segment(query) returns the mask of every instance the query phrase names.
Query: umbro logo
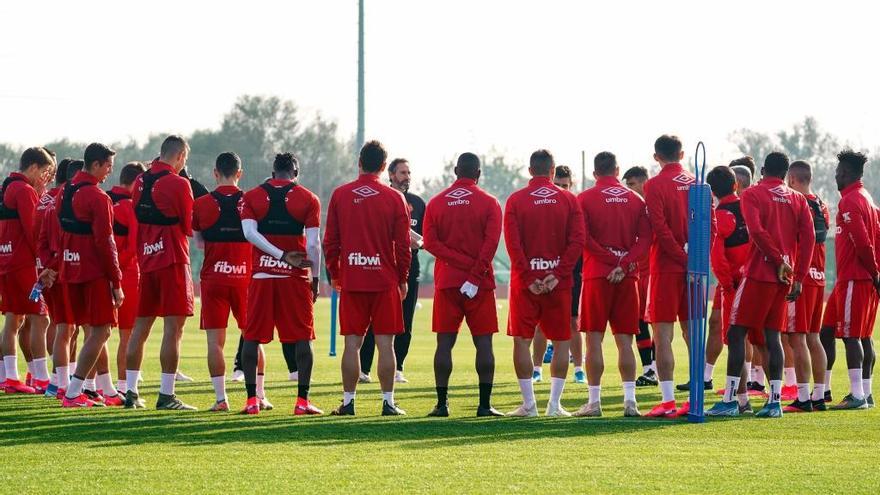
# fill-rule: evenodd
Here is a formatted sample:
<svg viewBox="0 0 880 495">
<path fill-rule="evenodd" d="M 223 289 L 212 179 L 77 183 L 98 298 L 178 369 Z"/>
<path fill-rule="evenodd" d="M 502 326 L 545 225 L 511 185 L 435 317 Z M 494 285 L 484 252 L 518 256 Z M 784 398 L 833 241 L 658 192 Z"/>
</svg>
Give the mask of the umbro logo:
<svg viewBox="0 0 880 495">
<path fill-rule="evenodd" d="M 544 199 L 548 198 L 557 194 L 559 192 L 546 186 L 543 186 L 530 193 L 533 196 Z"/>
<path fill-rule="evenodd" d="M 379 192 L 372 188 L 368 186 L 361 186 L 351 191 L 364 198 L 370 197 L 379 194 Z"/>
<path fill-rule="evenodd" d="M 671 179 L 675 182 L 682 184 L 688 185 L 694 182 L 694 178 L 682 173 Z"/>
<path fill-rule="evenodd" d="M 462 188 L 456 188 L 445 195 L 446 197 L 457 200 L 470 196 L 472 192 L 466 189 Z"/>
<path fill-rule="evenodd" d="M 601 192 L 611 196 L 618 197 L 627 194 L 628 190 L 622 187 L 618 186 L 614 186 L 603 189 Z"/>
<path fill-rule="evenodd" d="M 779 185 L 775 187 L 768 190 L 770 192 L 778 196 L 785 197 L 789 196 L 791 194 L 791 190 L 786 187 L 782 185 Z"/>
</svg>

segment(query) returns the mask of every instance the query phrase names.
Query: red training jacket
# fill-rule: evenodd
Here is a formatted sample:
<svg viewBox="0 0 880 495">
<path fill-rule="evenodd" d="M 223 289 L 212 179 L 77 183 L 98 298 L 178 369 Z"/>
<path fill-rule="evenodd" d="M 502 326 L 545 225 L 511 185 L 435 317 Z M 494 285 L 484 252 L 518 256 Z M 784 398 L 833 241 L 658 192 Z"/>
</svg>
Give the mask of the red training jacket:
<svg viewBox="0 0 880 495">
<path fill-rule="evenodd" d="M 836 256 L 837 280 L 844 282 L 855 280 L 874 280 L 878 274 L 877 261 L 874 254 L 877 243 L 877 232 L 878 214 L 872 198 L 860 180 L 842 189 L 836 219 L 835 256 Z"/>
<path fill-rule="evenodd" d="M 7 180 L 16 179 L 8 184 L 3 196 L 3 207 L 18 214 L 18 218 L 0 220 L 0 274 L 5 274 L 25 268 L 34 268 L 37 258 L 37 239 L 34 234 L 34 220 L 36 208 L 39 199 L 36 191 L 25 175 L 18 172 L 12 172 Z"/>
<path fill-rule="evenodd" d="M 803 284 L 811 286 L 824 287 L 826 283 L 825 269 L 826 265 L 826 249 L 825 242 L 821 243 L 817 242 L 814 247 L 809 269 L 808 275 L 804 280 Z M 822 202 L 820 207 L 827 229 L 830 230 L 830 214 L 826 204 Z M 818 197 L 814 194 L 810 194 L 805 197 L 812 201 L 817 201 Z"/>
<path fill-rule="evenodd" d="M 650 263 L 651 274 L 668 273 L 685 273 L 687 269 L 686 245 L 688 241 L 688 189 L 695 179 L 693 175 L 678 163 L 665 164 L 659 173 L 647 181 L 644 187 L 646 203 L 654 237 L 651 248 Z"/>
<path fill-rule="evenodd" d="M 171 173 L 156 180 L 152 192 L 152 197 L 159 211 L 166 216 L 179 218 L 179 222 L 174 225 L 154 225 L 139 223 L 137 234 L 138 260 L 140 271 L 145 273 L 155 271 L 176 264 L 190 264 L 188 237 L 192 236 L 192 216 L 193 196 L 190 182 L 176 173 L 171 166 L 156 159 L 147 171 L 136 179 L 132 195 L 132 201 L 136 211 L 143 191 L 143 178 L 145 174 L 157 174 L 164 171 Z"/>
<path fill-rule="evenodd" d="M 745 264 L 748 259 L 752 244 L 746 232 L 738 231 L 737 216 L 724 206 L 741 206 L 740 198 L 735 194 L 731 194 L 720 199 L 713 209 L 715 230 L 710 251 L 710 259 L 712 270 L 718 281 L 718 286 L 728 294 L 732 293 L 743 277 Z M 736 245 L 728 245 L 735 241 Z M 744 237 L 737 240 L 736 237 Z"/>
<path fill-rule="evenodd" d="M 252 245 L 241 237 L 241 241 L 233 242 L 210 241 L 204 238 L 204 259 L 199 279 L 203 282 L 210 282 L 218 285 L 239 286 L 248 286 L 251 277 Z M 193 207 L 193 220 L 192 224 L 194 231 L 203 231 L 212 227 L 221 219 L 220 205 L 212 194 L 207 194 L 195 199 Z M 244 209 L 244 195 L 238 200 L 234 218 L 225 219 L 238 227 L 235 233 L 240 234 L 241 213 Z M 216 187 L 215 192 L 227 197 L 237 194 L 242 191 L 238 187 L 230 185 Z"/>
</svg>

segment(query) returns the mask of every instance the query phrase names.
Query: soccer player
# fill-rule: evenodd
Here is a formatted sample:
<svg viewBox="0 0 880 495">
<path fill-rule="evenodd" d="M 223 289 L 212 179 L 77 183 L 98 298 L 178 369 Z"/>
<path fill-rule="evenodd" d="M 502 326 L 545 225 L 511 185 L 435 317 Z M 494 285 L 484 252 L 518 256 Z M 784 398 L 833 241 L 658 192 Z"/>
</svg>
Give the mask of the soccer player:
<svg viewBox="0 0 880 495">
<path fill-rule="evenodd" d="M 654 158 L 661 165 L 661 172 L 645 183 L 645 197 L 654 237 L 651 249 L 647 315 L 653 326 L 657 369 L 662 398 L 662 402 L 646 414 L 650 417 L 666 417 L 684 415 L 690 410 L 686 401 L 680 409 L 676 408 L 673 379 L 674 371 L 674 356 L 672 345 L 674 322 L 679 321 L 684 339 L 687 344 L 688 312 L 687 295 L 685 279 L 687 259 L 686 248 L 688 237 L 688 191 L 695 177 L 679 163 L 684 156 L 681 140 L 677 136 L 663 135 L 656 140 Z"/>
<path fill-rule="evenodd" d="M 383 396 L 382 415 L 405 415 L 394 401 L 395 356 L 393 352 L 393 339 L 404 331 L 401 304 L 407 293 L 411 255 L 410 217 L 403 194 L 380 183 L 379 175 L 386 169 L 387 152 L 379 141 L 369 141 L 359 152 L 359 178 L 335 189 L 331 197 L 323 246 L 332 286 L 340 293 L 339 322 L 345 342 L 341 363 L 344 394 L 342 404 L 331 414 L 338 415 L 355 415 L 354 403 L 360 367 L 359 352 L 367 329 L 372 325 L 378 351 L 378 374 Z"/>
<path fill-rule="evenodd" d="M 136 179 L 132 199 L 138 224 L 137 237 L 138 259 L 140 274 L 139 298 L 137 316 L 127 350 L 126 389 L 125 408 L 145 408 L 138 390 L 138 379 L 143 357 L 144 346 L 157 316 L 164 320 L 160 359 L 162 373 L 156 408 L 160 410 L 197 410 L 175 396 L 175 380 L 180 357 L 179 350 L 186 318 L 193 314 L 193 288 L 190 263 L 188 237 L 192 235 L 192 214 L 193 196 L 189 181 L 177 174 L 185 167 L 190 145 L 179 135 L 170 135 L 162 142 L 159 159 L 153 162 L 148 170 Z"/>
<path fill-rule="evenodd" d="M 91 143 L 84 152 L 84 167 L 63 188 L 56 207 L 61 232 L 58 256 L 53 259 L 51 270 L 44 271 L 43 281 L 49 286 L 56 282 L 53 270 L 57 267 L 57 282 L 62 284 L 62 292 L 66 295 L 72 321 L 65 322 L 84 326 L 85 340 L 77 359 L 77 366 L 73 373 L 61 404 L 65 408 L 102 405 L 122 406 L 123 400 L 114 387 L 106 356 L 106 343 L 110 336 L 111 327 L 116 325 L 116 310 L 123 302 L 124 295 L 121 286 L 122 275 L 113 234 L 113 211 L 111 199 L 99 186 L 111 173 L 116 152 L 100 143 Z M 85 380 L 93 370 L 97 370 L 97 386 L 104 395 L 86 396 L 83 389 Z"/>
<path fill-rule="evenodd" d="M 119 340 L 116 357 L 117 371 L 117 390 L 124 395 L 127 390 L 125 377 L 126 363 L 126 352 L 137 313 L 138 289 L 140 275 L 137 260 L 137 222 L 131 197 L 135 179 L 146 170 L 141 162 L 130 162 L 121 169 L 119 177 L 119 184 L 111 188 L 107 193 L 113 205 L 113 232 L 122 276 L 121 287 L 125 297 L 122 304 L 118 309 L 118 324 Z"/>
<path fill-rule="evenodd" d="M 293 411 L 295 415 L 318 415 L 324 413 L 309 402 L 310 383 L 314 357 L 311 342 L 315 339 L 313 306 L 318 294 L 320 255 L 320 201 L 316 195 L 298 183 L 299 161 L 292 153 L 277 154 L 273 163 L 273 178 L 245 193 L 241 221 L 245 238 L 254 246 L 252 267 L 253 275 L 247 290 L 247 321 L 243 334 L 242 361 L 247 399 L 243 414 L 258 414 L 261 407 L 266 408 L 262 379 L 258 376 L 259 346 L 272 341 L 276 327 L 282 347 L 293 347 L 299 375 L 296 404 Z"/>
<path fill-rule="evenodd" d="M 658 386 L 655 357 L 654 346 L 650 331 L 649 324 L 646 320 L 646 312 L 648 288 L 650 275 L 649 261 L 650 249 L 639 262 L 638 288 L 639 292 L 639 333 L 636 337 L 636 344 L 639 354 L 643 372 L 636 380 L 636 387 L 653 386 Z M 633 166 L 626 171 L 623 176 L 623 181 L 628 188 L 637 193 L 640 197 L 644 198 L 644 185 L 649 177 L 647 168 L 640 166 Z"/>
<path fill-rule="evenodd" d="M 391 187 L 403 193 L 410 215 L 412 257 L 408 282 L 408 291 L 402 303 L 402 307 L 404 323 L 404 333 L 394 337 L 394 347 L 396 362 L 395 383 L 408 383 L 403 373 L 405 360 L 409 350 L 412 334 L 413 319 L 418 297 L 420 267 L 418 252 L 422 245 L 423 221 L 425 213 L 425 202 L 418 196 L 409 192 L 411 173 L 409 162 L 403 158 L 395 158 L 388 166 L 389 180 Z M 375 336 L 370 329 L 365 337 L 361 350 L 361 373 L 359 381 L 363 383 L 371 382 L 370 373 L 375 347 Z"/>
<path fill-rule="evenodd" d="M 527 186 L 513 193 L 506 202 L 503 228 L 506 246 L 511 260 L 510 308 L 507 334 L 514 338 L 514 364 L 524 402 L 508 415 L 515 416 L 534 416 L 538 414 L 531 376 L 533 369 L 529 348 L 537 325 L 554 345 L 554 353 L 551 364 L 551 392 L 546 411 L 546 416 L 572 416 L 560 404 L 568 369 L 569 343 L 571 336 L 570 312 L 571 304 L 572 272 L 584 246 L 584 229 L 582 213 L 574 195 L 555 186 L 551 180 L 554 176 L 555 160 L 549 151 L 542 149 L 532 153 L 529 163 L 529 171 L 532 177 Z"/>
<path fill-rule="evenodd" d="M 475 366 L 479 379 L 480 398 L 476 416 L 504 416 L 491 406 L 491 395 L 494 379 L 495 361 L 492 340 L 498 329 L 494 274 L 492 263 L 500 238 L 502 226 L 501 208 L 496 198 L 477 186 L 481 173 L 480 159 L 474 153 L 465 153 L 459 156 L 454 172 L 458 178 L 451 186 L 437 194 L 429 203 L 425 212 L 424 247 L 436 257 L 434 268 L 434 301 L 432 327 L 437 336 L 437 346 L 434 357 L 434 370 L 438 403 L 428 416 L 449 416 L 448 386 L 452 368 L 452 353 L 462 321 L 466 319 L 476 350 Z"/>
<path fill-rule="evenodd" d="M 836 290 L 834 302 L 839 321 L 836 334 L 844 343 L 851 392 L 838 404 L 831 407 L 835 409 L 864 409 L 873 405 L 871 390 L 871 373 L 875 357 L 872 339 L 874 321 L 868 318 L 880 287 L 880 281 L 874 247 L 878 241 L 877 232 L 878 214 L 871 195 L 864 187 L 862 178 L 867 157 L 862 153 L 844 149 L 838 156 L 835 180 L 841 195 L 836 216 L 835 252 L 837 273 Z"/>
<path fill-rule="evenodd" d="M 639 307 L 638 290 L 639 262 L 649 250 L 652 239 L 650 224 L 643 199 L 637 193 L 624 187 L 619 180 L 620 171 L 614 153 L 600 152 L 594 159 L 595 186 L 577 196 L 585 227 L 583 310 L 581 317 L 581 329 L 586 335 L 588 388 L 589 400 L 576 412 L 575 416 L 601 416 L 601 379 L 604 369 L 602 346 L 606 326 L 610 325 L 618 351 L 618 368 L 622 378 L 624 395 L 624 417 L 640 417 L 635 395 L 635 357 L 632 350 L 633 337 L 639 333 L 639 316 L 632 310 Z"/>
<path fill-rule="evenodd" d="M 761 417 L 779 418 L 784 413 L 780 404 L 782 382 L 783 352 L 780 333 L 784 327 L 786 300 L 793 301 L 800 295 L 802 281 L 807 275 L 815 239 L 811 212 L 804 196 L 787 187 L 783 181 L 789 167 L 788 157 L 779 151 L 767 155 L 762 168 L 762 180 L 742 193 L 741 202 L 745 223 L 754 246 L 745 265 L 744 278 L 737 288 L 732 307 L 728 332 L 728 362 L 724 400 L 714 405 L 707 415 L 734 416 L 739 415 L 739 406 L 734 396 L 739 387 L 745 359 L 745 342 L 747 333 L 754 346 L 767 354 L 770 388 L 768 403 L 755 415 Z"/>
<path fill-rule="evenodd" d="M 786 331 L 793 354 L 797 379 L 797 400 L 784 408 L 784 412 L 810 412 L 814 410 L 825 410 L 824 395 L 824 375 L 826 368 L 826 355 L 819 338 L 822 317 L 825 285 L 825 242 L 830 221 L 829 211 L 826 205 L 811 189 L 812 170 L 809 163 L 802 161 L 791 162 L 787 177 L 787 183 L 789 187 L 805 196 L 812 215 L 816 242 L 809 268 L 808 274 L 803 283 L 802 293 L 795 302 L 788 302 L 788 310 Z M 813 376 L 814 387 L 811 395 L 809 385 L 811 371 Z"/>
<path fill-rule="evenodd" d="M 18 373 L 17 342 L 19 331 L 25 324 L 40 332 L 45 341 L 45 330 L 49 324 L 46 307 L 42 298 L 32 302 L 28 296 L 37 281 L 36 261 L 37 257 L 37 241 L 34 230 L 34 218 L 39 197 L 36 189 L 42 189 L 51 178 L 55 163 L 52 157 L 43 147 L 33 147 L 25 150 L 21 156 L 18 170 L 9 174 L 0 188 L 0 309 L 5 315 L 5 323 L 2 335 L 3 370 L 0 374 L 0 380 L 6 393 L 18 393 L 33 394 L 36 390 L 22 382 Z M 37 379 L 48 388 L 48 372 L 44 355 Z"/>
<path fill-rule="evenodd" d="M 727 341 L 727 334 L 734 295 L 738 286 L 742 283 L 743 269 L 752 248 L 742 211 L 740 198 L 736 193 L 739 186 L 735 173 L 729 166 L 719 166 L 714 168 L 707 174 L 706 179 L 717 202 L 714 208 L 715 234 L 712 241 L 710 256 L 712 270 L 718 280 L 709 322 L 709 336 L 707 340 L 706 361 L 704 373 L 704 381 L 711 382 L 715 363 Z M 735 391 L 738 402 L 740 414 L 751 412 L 746 386 L 748 379 L 746 374 L 744 379 L 740 380 L 739 390 Z M 747 353 L 743 373 L 748 373 L 750 366 Z"/>
<path fill-rule="evenodd" d="M 242 173 L 240 158 L 235 153 L 225 152 L 217 157 L 214 170 L 217 187 L 214 191 L 195 199 L 193 206 L 193 228 L 197 241 L 205 251 L 200 277 L 201 302 L 200 327 L 206 334 L 208 347 L 207 351 L 208 367 L 216 399 L 214 404 L 209 410 L 213 412 L 229 410 L 225 386 L 225 363 L 223 353 L 229 316 L 233 315 L 241 331 L 245 328 L 248 301 L 247 290 L 251 272 L 251 246 L 243 234 L 240 213 L 243 209 L 243 192 L 237 187 Z"/>
</svg>

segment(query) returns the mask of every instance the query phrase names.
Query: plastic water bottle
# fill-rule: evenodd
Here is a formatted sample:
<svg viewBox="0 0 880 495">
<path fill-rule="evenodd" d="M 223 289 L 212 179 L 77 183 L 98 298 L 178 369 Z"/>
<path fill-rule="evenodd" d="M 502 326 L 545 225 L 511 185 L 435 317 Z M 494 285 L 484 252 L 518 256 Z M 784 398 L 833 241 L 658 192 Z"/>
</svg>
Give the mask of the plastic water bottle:
<svg viewBox="0 0 880 495">
<path fill-rule="evenodd" d="M 38 280 L 33 287 L 30 293 L 29 298 L 30 302 L 36 302 L 40 299 L 44 286 L 42 282 Z"/>
</svg>

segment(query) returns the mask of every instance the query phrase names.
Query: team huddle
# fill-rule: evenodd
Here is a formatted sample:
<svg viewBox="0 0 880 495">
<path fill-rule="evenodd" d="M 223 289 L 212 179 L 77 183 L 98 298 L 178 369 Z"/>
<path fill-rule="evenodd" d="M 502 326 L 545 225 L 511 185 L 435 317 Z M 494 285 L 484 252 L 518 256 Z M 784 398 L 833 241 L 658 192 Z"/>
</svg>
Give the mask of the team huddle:
<svg viewBox="0 0 880 495">
<path fill-rule="evenodd" d="M 437 404 L 428 416 L 448 417 L 452 351 L 465 321 L 476 349 L 475 369 L 479 378 L 478 416 L 505 416 L 491 405 L 495 368 L 493 337 L 499 330 L 493 260 L 502 236 L 511 261 L 507 334 L 513 338 L 513 362 L 523 402 L 506 416 L 538 416 L 533 382 L 542 380 L 540 360 L 548 340 L 551 378 L 546 416 L 602 416 L 603 343 L 607 327 L 613 336 L 623 391 L 623 416 L 641 416 L 635 386 L 659 386 L 662 399 L 645 417 L 676 417 L 688 414 L 690 404 L 675 402 L 673 338 L 677 321 L 687 345 L 689 313 L 687 291 L 688 191 L 695 177 L 682 166 L 682 143 L 676 136 L 662 135 L 653 145 L 660 172 L 651 179 L 643 166 L 621 172 L 614 154 L 603 151 L 594 158 L 595 185 L 575 196 L 569 168 L 557 165 L 549 150 L 536 150 L 529 159 L 529 184 L 512 194 L 504 205 L 480 187 L 481 161 L 475 153 L 460 154 L 454 170 L 457 180 L 426 203 L 408 193 L 409 166 L 402 158 L 390 162 L 383 144 L 371 140 L 359 150 L 357 179 L 333 190 L 323 231 L 320 198 L 299 183 L 300 163 L 291 152 L 276 155 L 270 177 L 252 190 L 241 191 L 242 160 L 232 151 L 217 156 L 214 172 L 217 187 L 209 192 L 185 173 L 189 144 L 172 134 L 149 166 L 133 161 L 120 169 L 118 185 L 105 192 L 100 186 L 113 172 L 115 151 L 97 142 L 86 147 L 83 160 L 57 160 L 48 148 L 28 148 L 0 189 L 0 308 L 5 314 L 0 385 L 6 393 L 40 394 L 59 399 L 62 407 L 116 406 L 131 409 L 147 407 L 138 390 L 145 345 L 156 319 L 162 317 L 161 378 L 156 409 L 195 410 L 175 395 L 183 327 L 195 310 L 189 240 L 205 251 L 200 277 L 200 327 L 206 334 L 208 367 L 216 399 L 210 411 L 229 411 L 224 351 L 230 315 L 241 331 L 235 365 L 248 393 L 243 415 L 273 408 L 264 391 L 265 345 L 278 338 L 297 390 L 294 415 L 324 414 L 309 398 L 313 362 L 314 310 L 322 271 L 339 295 L 339 320 L 344 349 L 341 361 L 343 399 L 332 415 L 354 415 L 357 384 L 367 382 L 375 348 L 383 416 L 406 415 L 394 397 L 395 382 L 402 382 L 417 294 L 419 248 L 435 256 L 432 328 L 437 340 L 434 363 Z M 831 225 L 828 206 L 811 191 L 812 166 L 775 151 L 766 156 L 756 182 L 754 160 L 748 156 L 711 170 L 706 179 L 716 200 L 712 213 L 711 266 L 718 283 L 710 317 L 704 378 L 709 390 L 716 362 L 725 344 L 729 350 L 722 399 L 705 413 L 714 417 L 752 413 L 750 395 L 767 398 L 756 416 L 779 418 L 784 413 L 826 410 L 837 338 L 843 340 L 851 390 L 833 409 L 872 408 L 871 379 L 875 357 L 871 338 L 880 288 L 880 216 L 861 180 L 867 157 L 847 149 L 839 154 L 835 178 L 841 196 L 835 217 L 835 285 L 825 303 L 825 242 Z M 577 382 L 588 383 L 588 399 L 577 411 L 567 412 L 561 403 L 571 360 Z M 107 343 L 113 327 L 119 328 L 115 385 Z M 22 381 L 17 364 L 19 349 L 27 361 L 27 375 Z M 387 168 L 395 188 L 380 181 Z M 634 342 L 644 369 L 638 377 Z M 77 352 L 78 332 L 85 338 Z"/>
</svg>

